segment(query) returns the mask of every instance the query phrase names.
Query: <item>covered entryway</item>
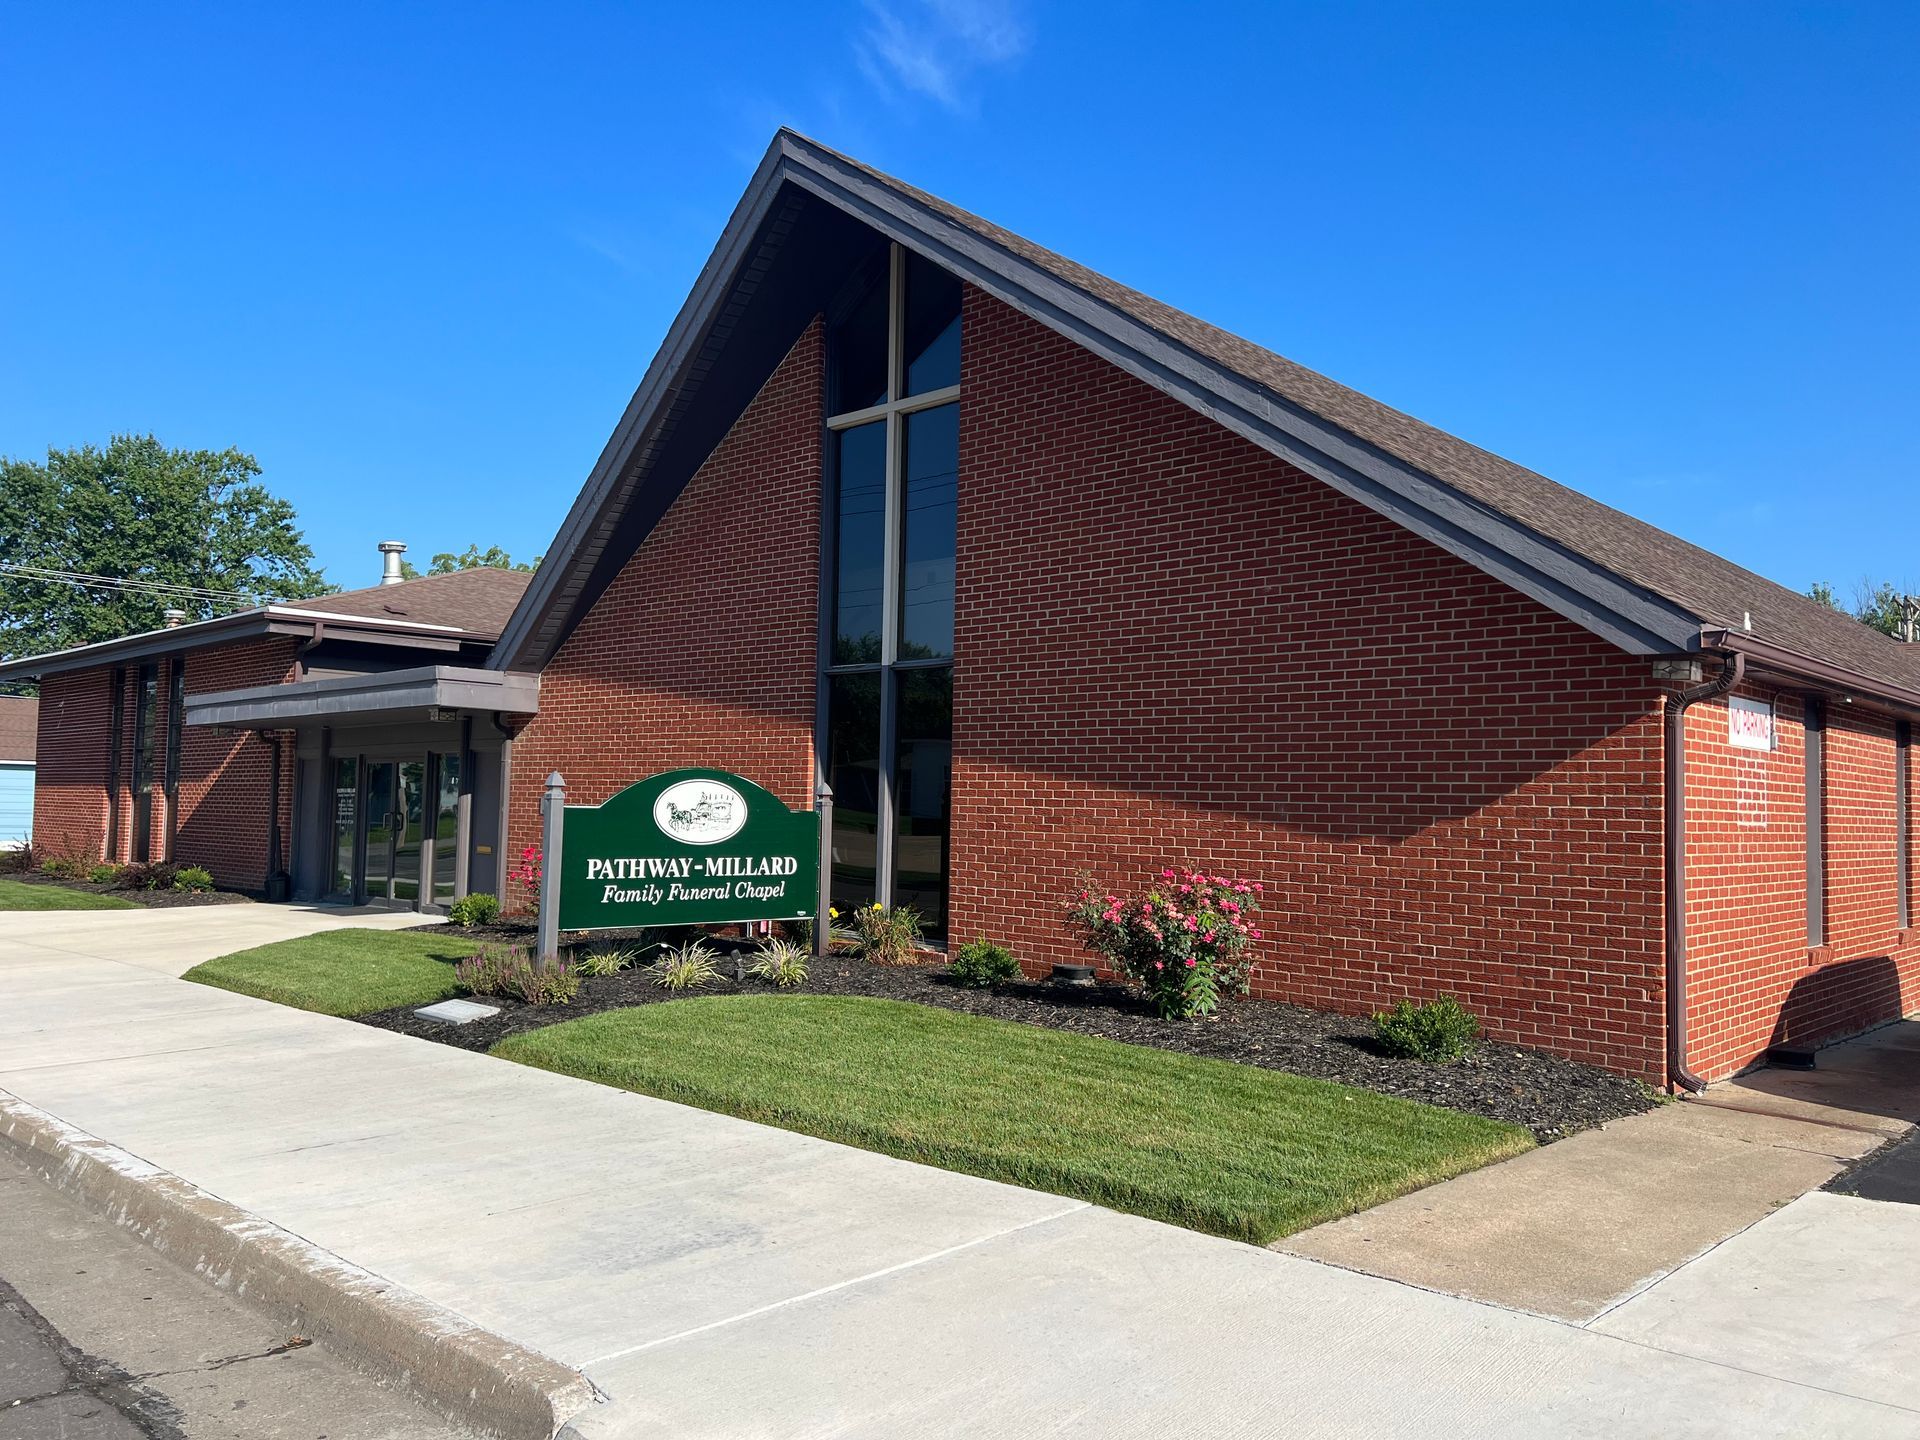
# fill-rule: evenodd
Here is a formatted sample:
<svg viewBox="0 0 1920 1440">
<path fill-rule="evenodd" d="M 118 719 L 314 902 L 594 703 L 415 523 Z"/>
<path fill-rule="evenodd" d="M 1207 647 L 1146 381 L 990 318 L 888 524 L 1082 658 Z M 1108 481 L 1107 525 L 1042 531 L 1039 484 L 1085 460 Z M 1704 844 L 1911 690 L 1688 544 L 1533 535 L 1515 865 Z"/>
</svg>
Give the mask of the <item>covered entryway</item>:
<svg viewBox="0 0 1920 1440">
<path fill-rule="evenodd" d="M 419 751 L 407 756 L 335 755 L 329 844 L 331 869 L 325 880 L 325 898 L 342 903 L 445 906 L 463 892 L 460 844 L 462 794 L 471 795 L 463 774 L 468 757 L 459 749 Z"/>
<path fill-rule="evenodd" d="M 340 676 L 187 698 L 186 724 L 294 733 L 288 889 L 294 899 L 436 912 L 470 892 L 502 893 L 506 765 L 515 724 L 537 711 L 538 676 L 474 668 L 436 666 L 366 675 Z"/>
</svg>

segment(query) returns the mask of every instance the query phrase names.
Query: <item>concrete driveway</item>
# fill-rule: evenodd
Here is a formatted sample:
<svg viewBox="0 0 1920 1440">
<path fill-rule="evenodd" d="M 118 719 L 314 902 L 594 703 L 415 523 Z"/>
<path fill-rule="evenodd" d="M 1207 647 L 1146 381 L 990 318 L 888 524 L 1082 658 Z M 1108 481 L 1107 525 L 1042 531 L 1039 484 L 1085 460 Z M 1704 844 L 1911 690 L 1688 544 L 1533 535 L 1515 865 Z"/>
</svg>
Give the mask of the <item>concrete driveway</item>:
<svg viewBox="0 0 1920 1440">
<path fill-rule="evenodd" d="M 1844 1237 L 1824 1203 L 1782 1213 L 1675 1277 L 1600 1327 L 1582 1328 L 1116 1214 L 1073 1201 L 939 1171 L 177 981 L 173 974 L 204 957 L 349 917 L 241 906 L 227 912 L 0 915 L 0 1088 L 445 1307 L 587 1373 L 607 1398 L 570 1426 L 579 1436 L 1401 1435 L 1920 1435 L 1920 1260 L 1907 1209 L 1857 1200 Z M 1788 1294 L 1811 1265 L 1823 1278 L 1821 1324 L 1803 1324 L 1790 1350 L 1761 1338 L 1725 1355 L 1712 1350 L 1757 1284 Z"/>
</svg>

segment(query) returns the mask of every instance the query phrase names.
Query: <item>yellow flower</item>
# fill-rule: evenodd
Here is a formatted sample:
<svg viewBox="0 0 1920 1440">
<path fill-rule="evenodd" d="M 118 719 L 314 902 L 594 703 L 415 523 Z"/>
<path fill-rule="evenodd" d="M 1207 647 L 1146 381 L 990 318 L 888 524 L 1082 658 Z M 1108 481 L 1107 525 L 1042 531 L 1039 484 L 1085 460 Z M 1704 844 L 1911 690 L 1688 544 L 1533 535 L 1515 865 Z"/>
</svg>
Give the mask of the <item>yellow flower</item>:
<svg viewBox="0 0 1920 1440">
<path fill-rule="evenodd" d="M 829 919 L 838 919 L 840 913 L 835 907 L 829 906 Z"/>
<path fill-rule="evenodd" d="M 871 907 L 873 911 L 882 911 L 885 907 L 879 902 L 875 902 Z"/>
</svg>

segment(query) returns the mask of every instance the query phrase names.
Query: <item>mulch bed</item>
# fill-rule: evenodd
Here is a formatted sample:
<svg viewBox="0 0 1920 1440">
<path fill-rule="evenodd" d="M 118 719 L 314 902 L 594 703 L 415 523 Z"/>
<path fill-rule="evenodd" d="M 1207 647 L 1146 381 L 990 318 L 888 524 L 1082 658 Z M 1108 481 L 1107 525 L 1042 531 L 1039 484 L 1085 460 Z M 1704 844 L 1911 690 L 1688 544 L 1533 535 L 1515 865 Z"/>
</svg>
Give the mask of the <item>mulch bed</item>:
<svg viewBox="0 0 1920 1440">
<path fill-rule="evenodd" d="M 180 891 L 169 889 L 121 889 L 114 885 L 62 879 L 36 872 L 9 873 L 4 878 L 26 884 L 41 884 L 94 894 L 115 896 L 137 905 L 153 908 L 168 908 L 253 903 L 252 897 L 237 892 L 215 891 Z"/>
<path fill-rule="evenodd" d="M 1232 1003 L 1208 1021 L 1168 1022 L 1155 1017 L 1129 989 L 1108 985 L 1061 986 L 1028 980 L 977 991 L 948 982 L 942 965 L 885 968 L 850 956 L 811 962 L 806 984 L 788 993 L 758 981 L 723 979 L 687 992 L 666 992 L 637 969 L 585 980 L 576 1002 L 562 1007 L 533 1007 L 505 997 L 485 997 L 484 1002 L 502 1007 L 499 1015 L 460 1026 L 422 1019 L 408 1006 L 357 1017 L 362 1023 L 480 1052 L 511 1035 L 594 1012 L 701 995 L 805 993 L 869 996 L 913 1002 L 1319 1078 L 1521 1125 L 1543 1143 L 1649 1109 L 1659 1102 L 1654 1092 L 1637 1081 L 1537 1051 L 1484 1042 L 1457 1063 L 1434 1065 L 1387 1056 L 1374 1045 L 1370 1021 L 1262 999 Z M 532 931 L 508 925 L 443 932 L 481 940 L 526 944 Z M 723 975 L 731 969 L 732 953 L 721 961 Z"/>
</svg>

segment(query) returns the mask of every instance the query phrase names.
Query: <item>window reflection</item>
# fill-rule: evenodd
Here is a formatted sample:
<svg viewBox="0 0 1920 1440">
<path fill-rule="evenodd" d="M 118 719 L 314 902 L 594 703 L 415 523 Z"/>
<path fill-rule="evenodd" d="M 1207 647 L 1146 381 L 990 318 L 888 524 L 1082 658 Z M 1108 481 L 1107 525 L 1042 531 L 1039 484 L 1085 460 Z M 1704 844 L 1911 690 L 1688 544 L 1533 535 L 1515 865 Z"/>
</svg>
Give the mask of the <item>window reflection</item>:
<svg viewBox="0 0 1920 1440">
<path fill-rule="evenodd" d="M 901 629 L 899 656 L 903 660 L 952 656 L 955 590 L 958 404 L 908 414 L 904 463 L 904 510 L 901 587 Z"/>
<path fill-rule="evenodd" d="M 879 662 L 884 596 L 884 551 L 886 496 L 886 425 L 883 421 L 840 432 L 837 437 L 838 517 L 836 549 L 836 612 L 833 664 Z"/>
<path fill-rule="evenodd" d="M 951 794 L 952 670 L 941 667 L 897 671 L 894 771 L 894 904 L 911 906 L 922 915 L 928 937 L 945 937 Z"/>
<path fill-rule="evenodd" d="M 880 672 L 833 676 L 830 682 L 827 760 L 828 782 L 834 793 L 832 832 L 832 902 L 844 912 L 874 902 L 877 873 L 880 794 Z"/>
<path fill-rule="evenodd" d="M 957 276 L 912 253 L 907 260 L 904 341 L 906 396 L 918 395 L 960 383 L 961 286 Z"/>
</svg>

